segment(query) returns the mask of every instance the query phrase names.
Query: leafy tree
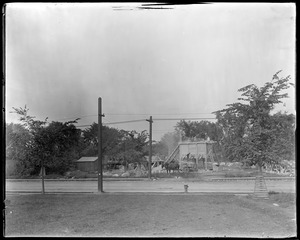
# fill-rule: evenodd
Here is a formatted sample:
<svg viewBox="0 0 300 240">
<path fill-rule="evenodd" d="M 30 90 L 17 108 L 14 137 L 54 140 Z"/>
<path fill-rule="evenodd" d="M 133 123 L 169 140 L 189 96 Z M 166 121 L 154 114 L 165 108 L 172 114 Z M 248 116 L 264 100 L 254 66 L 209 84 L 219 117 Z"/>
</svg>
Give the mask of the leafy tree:
<svg viewBox="0 0 300 240">
<path fill-rule="evenodd" d="M 270 123 L 270 128 L 273 129 L 272 135 L 274 139 L 274 142 L 272 148 L 271 147 L 272 154 L 276 156 L 281 159 L 290 160 L 295 159 L 295 131 L 296 127 L 295 120 L 295 116 L 296 115 L 279 112 L 271 116 Z"/>
<path fill-rule="evenodd" d="M 260 88 L 253 84 L 249 85 L 238 90 L 238 91 L 243 93 L 241 95 L 242 97 L 237 100 L 243 101 L 226 105 L 229 107 L 215 112 L 218 120 L 218 124 L 223 128 L 224 137 L 222 141 L 223 146 L 226 150 L 225 153 L 228 159 L 235 161 L 243 161 L 249 164 L 258 164 L 260 171 L 265 163 L 280 162 L 280 155 L 275 154 L 274 147 L 278 142 L 276 139 L 276 131 L 278 130 L 273 128 L 276 121 L 272 121 L 271 111 L 275 108 L 276 104 L 281 103 L 283 98 L 287 98 L 289 94 L 281 92 L 293 85 L 290 81 L 290 76 L 282 78 L 278 76 L 281 71 L 279 71 L 273 76 L 272 81 L 265 83 L 265 85 Z"/>
<path fill-rule="evenodd" d="M 41 161 L 43 161 L 48 172 L 53 173 L 63 173 L 72 167 L 74 158 L 76 158 L 76 148 L 78 144 L 80 136 L 80 131 L 73 125 L 78 119 L 64 123 L 60 122 L 54 122 L 48 123 L 47 119 L 44 121 L 36 120 L 28 114 L 29 109 L 25 107 L 26 108 L 13 108 L 15 113 L 19 115 L 23 126 L 29 133 L 30 137 L 28 137 L 26 154 L 29 161 L 25 162 L 32 168 L 31 174 L 35 174 L 38 173 L 41 166 Z"/>
<path fill-rule="evenodd" d="M 12 173 L 11 171 L 11 174 L 16 175 L 27 175 L 29 174 L 31 170 L 30 165 L 30 160 L 28 152 L 29 152 L 29 144 L 31 141 L 31 136 L 29 132 L 25 127 L 20 124 L 19 124 L 9 123 L 11 124 L 6 124 L 6 159 L 10 159 L 16 161 L 16 167 Z"/>
<path fill-rule="evenodd" d="M 218 124 L 212 122 L 206 121 L 199 121 L 201 122 L 193 121 L 187 121 L 183 120 L 176 124 L 176 130 L 182 132 L 183 134 L 182 138 L 187 139 L 195 139 L 193 138 L 200 139 L 205 139 L 210 138 L 210 140 L 216 141 L 220 139 L 222 136 L 222 131 Z"/>
<path fill-rule="evenodd" d="M 6 157 L 9 159 L 14 159 L 12 160 L 20 159 L 25 156 L 24 155 L 24 151 L 25 153 L 28 146 L 28 142 L 30 141 L 30 134 L 28 130 L 24 128 L 21 124 L 17 124 L 11 123 L 10 124 L 6 124 Z"/>
<path fill-rule="evenodd" d="M 90 127 L 84 130 L 82 130 L 82 133 L 84 145 L 84 150 L 82 151 L 82 155 L 85 156 L 96 156 L 98 153 L 98 124 L 94 123 L 90 126 Z"/>
<path fill-rule="evenodd" d="M 49 125 L 39 129 L 35 133 L 35 143 L 37 148 L 42 150 L 44 152 L 37 151 L 37 156 L 46 158 L 45 164 L 46 168 L 49 172 L 56 173 L 63 173 L 73 167 L 73 160 L 78 158 L 78 153 L 76 152 L 76 148 L 79 142 L 80 134 L 79 130 L 73 125 L 74 121 L 70 122 L 63 123 L 59 122 L 51 122 Z"/>
<path fill-rule="evenodd" d="M 117 148 L 116 148 L 120 143 L 123 135 L 122 134 L 118 129 L 112 128 L 106 126 L 102 126 L 102 144 L 103 154 L 108 156 L 112 156 L 117 153 L 116 152 Z M 84 130 L 83 131 L 83 137 L 85 145 L 85 149 L 83 150 L 82 155 L 87 156 L 96 156 L 98 153 L 98 125 L 97 123 L 93 123 L 90 127 Z"/>
<path fill-rule="evenodd" d="M 120 130 L 123 135 L 122 142 L 119 146 L 119 152 L 120 153 L 115 156 L 121 160 L 124 166 L 126 166 L 130 163 L 135 163 L 139 164 L 146 163 L 144 156 L 148 155 L 148 144 L 149 143 L 148 139 L 148 135 L 145 130 L 140 133 L 137 132 L 133 130 L 134 131 L 128 131 Z"/>
</svg>

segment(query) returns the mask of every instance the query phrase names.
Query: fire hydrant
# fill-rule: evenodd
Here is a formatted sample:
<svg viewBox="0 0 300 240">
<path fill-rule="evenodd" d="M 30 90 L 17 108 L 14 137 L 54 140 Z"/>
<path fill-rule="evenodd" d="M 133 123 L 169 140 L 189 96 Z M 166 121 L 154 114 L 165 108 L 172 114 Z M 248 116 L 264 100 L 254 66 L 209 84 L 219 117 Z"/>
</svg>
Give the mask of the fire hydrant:
<svg viewBox="0 0 300 240">
<path fill-rule="evenodd" d="M 188 185 L 184 185 L 185 194 L 186 193 L 188 192 Z"/>
</svg>

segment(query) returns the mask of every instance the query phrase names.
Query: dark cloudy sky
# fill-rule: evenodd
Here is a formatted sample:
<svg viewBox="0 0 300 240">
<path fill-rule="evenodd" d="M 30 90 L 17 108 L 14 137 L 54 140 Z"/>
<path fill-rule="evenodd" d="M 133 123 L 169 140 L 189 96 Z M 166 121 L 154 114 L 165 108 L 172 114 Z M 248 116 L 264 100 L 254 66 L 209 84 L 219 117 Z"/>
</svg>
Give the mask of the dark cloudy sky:
<svg viewBox="0 0 300 240">
<path fill-rule="evenodd" d="M 6 22 L 5 28 L 6 78 L 6 122 L 17 122 L 17 115 L 8 112 L 14 107 L 23 107 L 27 105 L 30 114 L 42 120 L 49 116 L 49 121 L 67 121 L 81 116 L 77 126 L 88 125 L 97 121 L 97 109 L 98 97 L 102 97 L 104 117 L 103 123 L 111 123 L 121 121 L 145 119 L 151 115 L 156 118 L 214 117 L 211 112 L 224 108 L 227 104 L 235 102 L 239 96 L 238 89 L 252 83 L 261 86 L 272 79 L 273 74 L 279 70 L 283 70 L 280 76 L 291 75 L 293 82 L 295 78 L 295 6 L 291 3 L 262 4 L 258 3 L 247 4 L 221 3 L 200 5 L 170 6 L 174 9 L 138 9 L 141 4 L 117 3 L 42 3 L 12 3 L 5 6 Z M 154 139 L 158 140 L 162 134 L 172 130 L 176 121 L 155 121 L 153 127 Z M 148 121 L 111 125 L 120 129 L 148 130 L 149 126 Z M 289 89 L 290 98 L 277 109 L 295 113 L 295 89 Z"/>
</svg>

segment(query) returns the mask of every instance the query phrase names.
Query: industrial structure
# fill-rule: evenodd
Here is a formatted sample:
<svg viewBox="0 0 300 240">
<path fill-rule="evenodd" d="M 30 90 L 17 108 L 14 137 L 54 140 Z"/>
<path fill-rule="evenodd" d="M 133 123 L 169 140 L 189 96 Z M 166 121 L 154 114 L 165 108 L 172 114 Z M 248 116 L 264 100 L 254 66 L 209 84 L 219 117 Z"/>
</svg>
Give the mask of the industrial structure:
<svg viewBox="0 0 300 240">
<path fill-rule="evenodd" d="M 213 164 L 215 161 L 216 156 L 214 152 L 213 146 L 217 142 L 209 140 L 204 140 L 202 141 L 187 141 L 179 142 L 177 146 L 173 151 L 167 158 L 165 162 L 166 163 L 176 162 L 179 163 L 179 168 L 184 171 L 188 171 L 192 170 L 197 171 L 200 169 L 208 170 L 213 168 Z"/>
</svg>

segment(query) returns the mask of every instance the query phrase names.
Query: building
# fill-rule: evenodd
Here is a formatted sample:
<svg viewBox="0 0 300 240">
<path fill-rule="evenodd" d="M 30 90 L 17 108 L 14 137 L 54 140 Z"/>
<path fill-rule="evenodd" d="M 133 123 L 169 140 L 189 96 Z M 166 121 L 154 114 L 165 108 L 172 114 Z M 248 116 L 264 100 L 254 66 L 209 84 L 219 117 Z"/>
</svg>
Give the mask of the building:
<svg viewBox="0 0 300 240">
<path fill-rule="evenodd" d="M 97 171 L 98 161 L 98 157 L 82 157 L 74 163 L 76 163 L 76 165 L 77 169 L 81 171 L 88 172 L 93 172 Z"/>
<path fill-rule="evenodd" d="M 168 157 L 166 160 L 166 163 L 173 161 L 177 161 L 179 163 L 180 169 L 182 169 L 184 164 L 190 163 L 194 163 L 194 166 L 198 169 L 203 169 L 207 170 L 208 168 L 212 168 L 214 162 L 215 156 L 213 149 L 213 145 L 215 144 L 215 141 L 211 141 L 210 140 L 206 141 L 189 141 L 179 142 L 178 145 Z"/>
</svg>

